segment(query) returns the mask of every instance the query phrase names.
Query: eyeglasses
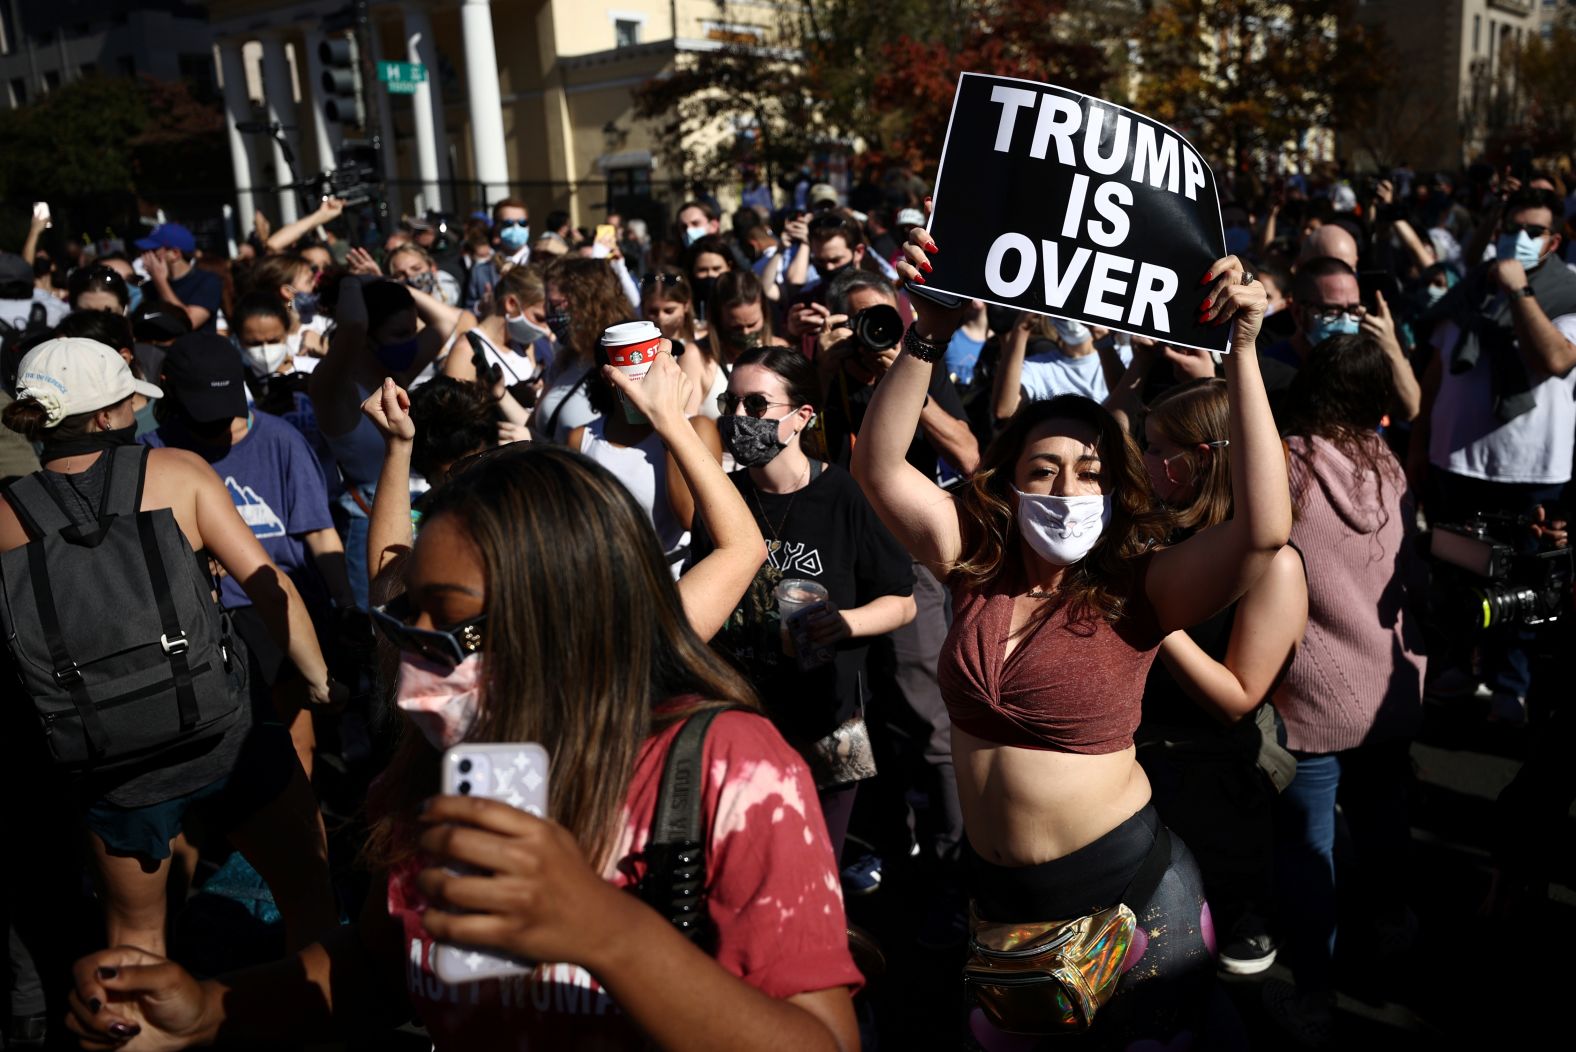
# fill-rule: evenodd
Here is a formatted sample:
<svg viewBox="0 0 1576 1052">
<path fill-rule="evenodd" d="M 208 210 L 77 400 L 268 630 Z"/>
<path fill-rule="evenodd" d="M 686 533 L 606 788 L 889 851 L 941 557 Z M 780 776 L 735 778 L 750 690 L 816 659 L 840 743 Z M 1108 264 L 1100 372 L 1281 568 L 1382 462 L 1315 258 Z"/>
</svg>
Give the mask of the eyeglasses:
<svg viewBox="0 0 1576 1052">
<path fill-rule="evenodd" d="M 372 609 L 371 614 L 373 622 L 386 639 L 400 650 L 416 654 L 431 661 L 451 667 L 457 666 L 470 655 L 480 651 L 483 644 L 481 628 L 486 619 L 486 614 L 442 629 L 432 630 L 416 628 L 408 623 L 413 614 L 407 595 L 402 595 L 386 604 Z"/>
<path fill-rule="evenodd" d="M 830 229 L 843 227 L 846 221 L 842 213 L 832 212 L 825 212 L 815 216 L 809 221 L 808 229 L 813 231 Z"/>
<path fill-rule="evenodd" d="M 1504 223 L 1501 228 L 1504 234 L 1514 236 L 1524 232 L 1530 237 L 1535 239 L 1542 238 L 1550 231 L 1550 227 L 1539 224 Z"/>
<path fill-rule="evenodd" d="M 747 414 L 760 419 L 770 407 L 793 407 L 792 403 L 776 403 L 769 401 L 765 395 L 758 393 L 752 393 L 741 397 L 728 392 L 717 395 L 717 406 L 722 416 L 733 416 L 742 401 Z"/>
<path fill-rule="evenodd" d="M 1169 457 L 1162 457 L 1157 453 L 1151 450 L 1145 450 L 1143 455 L 1147 458 L 1156 461 L 1160 464 L 1163 475 L 1167 481 L 1173 485 L 1181 485 L 1185 480 L 1176 478 L 1172 473 L 1171 466 L 1172 462 L 1186 456 L 1195 450 L 1188 449 L 1179 452 Z M 1229 447 L 1229 440 L 1222 439 L 1205 442 L 1200 444 L 1212 449 Z"/>
<path fill-rule="evenodd" d="M 1362 308 L 1359 304 L 1324 306 L 1308 305 L 1307 310 L 1311 317 L 1329 324 L 1333 324 L 1349 318 L 1355 320 L 1359 319 Z"/>
<path fill-rule="evenodd" d="M 665 288 L 670 288 L 681 284 L 685 280 L 681 274 L 669 273 L 654 273 L 647 273 L 641 280 L 641 289 L 647 289 L 658 286 Z"/>
<path fill-rule="evenodd" d="M 497 226 L 501 229 L 511 227 L 529 227 L 529 219 L 502 219 L 497 221 Z"/>
</svg>

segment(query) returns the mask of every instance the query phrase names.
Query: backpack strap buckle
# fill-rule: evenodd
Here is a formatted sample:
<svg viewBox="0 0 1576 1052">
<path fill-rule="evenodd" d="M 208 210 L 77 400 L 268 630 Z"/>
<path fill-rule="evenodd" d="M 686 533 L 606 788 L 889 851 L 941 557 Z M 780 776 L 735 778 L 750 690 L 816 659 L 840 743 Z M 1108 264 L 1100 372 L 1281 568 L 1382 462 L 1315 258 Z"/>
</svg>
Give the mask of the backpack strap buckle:
<svg viewBox="0 0 1576 1052">
<path fill-rule="evenodd" d="M 54 671 L 53 676 L 59 685 L 68 689 L 76 688 L 82 684 L 83 676 L 79 666 L 73 663 L 64 668 Z"/>
<path fill-rule="evenodd" d="M 168 634 L 161 634 L 160 643 L 165 654 L 171 656 L 183 654 L 189 649 L 189 642 L 185 633 L 180 631 L 173 640 Z"/>
</svg>

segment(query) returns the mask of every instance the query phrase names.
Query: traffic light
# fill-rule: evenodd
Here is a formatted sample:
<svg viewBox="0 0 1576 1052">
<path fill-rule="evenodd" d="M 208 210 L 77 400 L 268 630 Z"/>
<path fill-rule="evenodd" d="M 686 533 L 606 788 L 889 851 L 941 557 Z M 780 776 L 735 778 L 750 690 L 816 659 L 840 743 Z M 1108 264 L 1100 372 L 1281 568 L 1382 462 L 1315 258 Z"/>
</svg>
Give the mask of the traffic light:
<svg viewBox="0 0 1576 1052">
<path fill-rule="evenodd" d="M 326 37 L 320 44 L 319 55 L 322 67 L 321 85 L 325 95 L 324 114 L 328 121 L 359 127 L 364 126 L 364 109 L 359 58 L 354 36 L 347 34 Z"/>
</svg>

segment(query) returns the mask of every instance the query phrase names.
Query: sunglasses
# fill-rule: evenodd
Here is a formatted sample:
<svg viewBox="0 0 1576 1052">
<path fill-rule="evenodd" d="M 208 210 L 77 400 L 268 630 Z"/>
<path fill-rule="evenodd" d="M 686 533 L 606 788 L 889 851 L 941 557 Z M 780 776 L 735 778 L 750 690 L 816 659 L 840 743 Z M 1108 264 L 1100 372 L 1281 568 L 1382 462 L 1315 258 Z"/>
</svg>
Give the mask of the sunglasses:
<svg viewBox="0 0 1576 1052">
<path fill-rule="evenodd" d="M 408 623 L 413 615 L 407 595 L 402 596 L 371 610 L 372 621 L 385 638 L 401 651 L 413 653 L 436 663 L 452 667 L 461 663 L 470 655 L 480 651 L 483 644 L 481 628 L 486 619 L 486 614 L 442 629 L 432 630 L 416 628 Z"/>
<path fill-rule="evenodd" d="M 1513 236 L 1525 232 L 1530 238 L 1541 238 L 1550 231 L 1550 227 L 1539 224 L 1504 223 L 1502 227 L 1503 233 Z"/>
<path fill-rule="evenodd" d="M 809 230 L 822 230 L 842 227 L 846 221 L 844 216 L 839 213 L 831 212 L 823 212 L 810 220 L 808 226 Z"/>
<path fill-rule="evenodd" d="M 1310 305 L 1306 308 L 1310 316 L 1316 319 L 1333 324 L 1347 317 L 1359 318 L 1362 307 L 1358 304 L 1336 306 L 1320 306 Z"/>
<path fill-rule="evenodd" d="M 681 284 L 684 280 L 683 275 L 668 273 L 648 273 L 641 280 L 641 289 L 647 289 L 660 286 L 667 289 Z"/>
<path fill-rule="evenodd" d="M 1163 475 L 1167 481 L 1173 485 L 1180 485 L 1185 481 L 1174 477 L 1171 467 L 1172 462 L 1184 457 L 1194 450 L 1184 450 L 1169 457 L 1160 457 L 1158 453 L 1146 450 L 1143 455 L 1147 458 L 1157 461 L 1161 466 Z M 1213 440 L 1202 444 L 1212 449 L 1229 447 L 1229 440 Z"/>
<path fill-rule="evenodd" d="M 497 224 L 500 229 L 505 228 L 518 226 L 519 227 L 529 227 L 529 219 L 501 219 Z"/>
<path fill-rule="evenodd" d="M 757 418 L 763 417 L 767 409 L 774 407 L 793 407 L 791 403 L 776 403 L 769 401 L 765 395 L 758 393 L 749 394 L 741 397 L 728 392 L 717 395 L 717 406 L 723 416 L 733 416 L 738 406 L 742 402 L 748 415 Z"/>
</svg>

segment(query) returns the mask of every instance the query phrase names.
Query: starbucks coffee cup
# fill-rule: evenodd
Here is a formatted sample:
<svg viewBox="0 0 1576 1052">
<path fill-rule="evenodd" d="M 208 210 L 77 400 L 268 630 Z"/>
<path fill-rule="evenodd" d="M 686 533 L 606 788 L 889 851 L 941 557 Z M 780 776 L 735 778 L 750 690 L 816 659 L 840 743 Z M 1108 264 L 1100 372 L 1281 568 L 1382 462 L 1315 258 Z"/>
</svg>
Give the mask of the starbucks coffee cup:
<svg viewBox="0 0 1576 1052">
<path fill-rule="evenodd" d="M 601 338 L 601 345 L 605 350 L 610 364 L 634 383 L 644 378 L 661 346 L 663 338 L 657 326 L 648 320 L 618 324 L 606 329 Z M 633 423 L 647 423 L 646 418 L 620 395 L 627 421 Z"/>
</svg>

